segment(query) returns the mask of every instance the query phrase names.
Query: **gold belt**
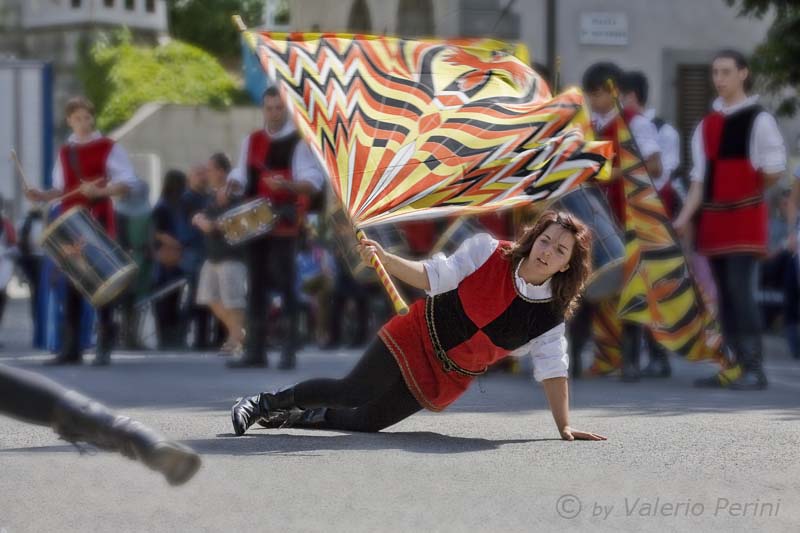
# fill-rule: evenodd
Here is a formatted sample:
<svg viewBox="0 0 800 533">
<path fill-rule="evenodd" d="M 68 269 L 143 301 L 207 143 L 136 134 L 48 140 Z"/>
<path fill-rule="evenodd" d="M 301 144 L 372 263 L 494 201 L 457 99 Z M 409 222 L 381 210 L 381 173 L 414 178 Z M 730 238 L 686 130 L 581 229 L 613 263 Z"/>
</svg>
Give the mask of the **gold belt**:
<svg viewBox="0 0 800 533">
<path fill-rule="evenodd" d="M 475 377 L 483 374 L 488 370 L 488 366 L 480 371 L 471 371 L 463 368 L 450 358 L 442 347 L 436 331 L 434 320 L 434 300 L 435 296 L 426 299 L 425 306 L 425 319 L 431 341 L 437 358 L 440 362 L 444 371 L 449 372 L 453 371 L 459 374 L 471 377 Z"/>
</svg>

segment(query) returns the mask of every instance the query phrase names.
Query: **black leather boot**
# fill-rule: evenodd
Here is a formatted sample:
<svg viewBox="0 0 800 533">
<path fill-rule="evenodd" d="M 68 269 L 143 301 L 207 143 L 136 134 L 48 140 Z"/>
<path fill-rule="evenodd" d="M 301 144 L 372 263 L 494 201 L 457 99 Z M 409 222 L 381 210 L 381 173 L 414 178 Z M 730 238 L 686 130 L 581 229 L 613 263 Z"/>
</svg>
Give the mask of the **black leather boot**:
<svg viewBox="0 0 800 533">
<path fill-rule="evenodd" d="M 69 391 L 62 398 L 53 410 L 52 427 L 61 438 L 74 444 L 85 442 L 98 448 L 118 452 L 127 457 L 141 462 L 150 468 L 163 474 L 171 485 L 180 485 L 189 480 L 197 471 L 201 464 L 201 459 L 193 450 L 181 444 L 167 439 L 147 426 L 128 417 L 116 415 L 104 406 L 74 391 Z"/>
<path fill-rule="evenodd" d="M 294 399 L 293 387 L 273 393 L 264 392 L 250 397 L 239 398 L 232 408 L 231 414 L 233 427 L 236 435 L 241 436 L 254 424 L 258 422 L 262 427 L 275 428 L 281 426 L 288 416 L 288 412 L 297 408 Z"/>
<path fill-rule="evenodd" d="M 297 405 L 294 398 L 294 387 L 290 387 L 274 393 L 264 393 L 265 400 L 268 407 L 268 413 L 257 421 L 260 426 L 266 428 L 278 428 L 285 427 L 285 424 L 294 412 L 299 412 L 303 409 Z"/>
</svg>

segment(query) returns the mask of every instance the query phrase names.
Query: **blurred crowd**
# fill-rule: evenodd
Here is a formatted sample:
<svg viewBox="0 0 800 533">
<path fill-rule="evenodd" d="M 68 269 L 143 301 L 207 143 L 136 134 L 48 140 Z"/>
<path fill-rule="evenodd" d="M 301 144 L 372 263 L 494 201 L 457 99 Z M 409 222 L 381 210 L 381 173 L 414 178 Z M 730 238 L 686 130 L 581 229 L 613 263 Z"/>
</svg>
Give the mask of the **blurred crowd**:
<svg viewBox="0 0 800 533">
<path fill-rule="evenodd" d="M 298 139 L 276 90 L 265 94 L 263 110 L 266 128 L 246 137 L 236 168 L 225 153 L 210 153 L 208 160 L 165 172 L 158 202 L 150 206 L 146 187 L 113 202 L 117 241 L 140 267 L 135 281 L 119 300 L 114 313 L 119 347 L 126 349 L 213 350 L 258 364 L 262 347 L 284 349 L 286 367 L 292 367 L 295 350 L 307 344 L 326 349 L 363 346 L 392 314 L 391 305 L 372 270 L 360 268 L 353 235 L 342 236 L 331 191 L 318 183 L 311 187 L 315 179 L 296 154 L 302 147 L 286 144 L 286 167 L 294 168 L 295 178 L 278 179 L 251 164 L 261 138 L 272 139 L 275 154 L 283 139 Z M 616 80 L 628 124 L 654 184 L 686 250 L 696 278 L 712 305 L 724 294 L 725 300 L 735 297 L 720 278 L 721 259 L 707 260 L 697 249 L 690 227 L 703 207 L 698 199 L 707 168 L 699 166 L 698 139 L 693 139 L 694 168 L 682 163 L 679 132 L 647 107 L 648 81 L 641 72 L 624 72 L 611 63 L 599 63 L 588 70 L 583 82 L 595 130 L 602 137 L 614 138 L 615 96 L 605 87 L 609 78 Z M 764 325 L 782 333 L 793 356 L 800 359 L 800 285 L 797 250 L 797 206 L 800 201 L 800 167 L 790 181 L 762 191 L 769 219 L 768 251 L 758 267 L 756 296 Z M 34 347 L 59 352 L 66 278 L 43 252 L 39 240 L 47 222 L 60 214 L 58 205 L 46 212 L 34 206 L 17 227 L 4 215 L 0 224 L 0 321 L 5 303 L 5 289 L 16 269 L 30 288 Z M 214 221 L 249 198 L 265 196 L 279 209 L 287 182 L 294 182 L 292 193 L 305 198 L 303 213 L 291 213 L 290 247 L 270 251 L 273 256 L 289 255 L 291 263 L 267 267 L 253 252 L 275 246 L 278 239 L 249 246 L 230 246 Z M 451 251 L 471 232 L 488 231 L 499 238 L 513 239 L 521 218 L 515 212 L 473 218 L 457 232 L 452 220 L 418 222 L 375 228 L 370 236 L 394 252 L 413 259 Z M 93 344 L 92 319 L 81 321 L 81 346 Z M 266 342 L 253 348 L 249 358 L 244 354 L 248 328 Z M 612 187 L 607 190 L 612 218 L 625 220 Z M 267 301 L 254 304 L 248 293 L 255 278 Z M 726 115 L 725 86 L 719 82 L 717 107 Z M 741 70 L 737 54 L 719 56 Z M 769 155 L 775 168 L 784 164 L 776 149 Z M 85 302 L 82 313 L 89 319 L 95 311 Z M 735 218 L 732 228 L 747 225 L 747 218 Z M 746 109 L 756 101 L 750 98 L 737 105 Z M 771 149 L 761 135 L 761 151 Z M 406 288 L 409 299 L 421 296 Z M 669 375 L 663 364 L 656 371 Z M 651 357 L 658 349 L 650 342 Z M 773 140 L 784 149 L 780 137 Z"/>
</svg>

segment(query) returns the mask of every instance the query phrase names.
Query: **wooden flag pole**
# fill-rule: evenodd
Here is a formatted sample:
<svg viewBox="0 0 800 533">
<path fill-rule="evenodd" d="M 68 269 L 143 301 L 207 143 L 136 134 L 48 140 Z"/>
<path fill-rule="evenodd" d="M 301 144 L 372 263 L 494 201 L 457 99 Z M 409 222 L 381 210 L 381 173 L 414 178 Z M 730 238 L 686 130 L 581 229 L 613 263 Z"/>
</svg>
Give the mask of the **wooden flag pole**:
<svg viewBox="0 0 800 533">
<path fill-rule="evenodd" d="M 400 315 L 404 315 L 409 312 L 409 308 L 398 291 L 390 276 L 376 254 L 372 253 L 370 259 L 370 263 L 375 270 L 380 280 L 387 292 L 395 310 Z M 359 241 L 367 238 L 363 230 L 356 230 L 356 236 Z"/>
</svg>

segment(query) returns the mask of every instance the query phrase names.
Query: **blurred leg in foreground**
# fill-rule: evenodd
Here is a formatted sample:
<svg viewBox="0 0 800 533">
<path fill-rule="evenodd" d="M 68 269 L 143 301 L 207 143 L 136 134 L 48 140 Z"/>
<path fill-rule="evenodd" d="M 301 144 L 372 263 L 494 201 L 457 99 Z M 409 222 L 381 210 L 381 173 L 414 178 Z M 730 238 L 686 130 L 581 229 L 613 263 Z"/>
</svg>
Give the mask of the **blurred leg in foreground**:
<svg viewBox="0 0 800 533">
<path fill-rule="evenodd" d="M 69 390 L 46 378 L 27 371 L 0 365 L 0 413 L 28 423 L 51 427 L 62 439 L 74 444 L 84 442 L 105 450 L 116 451 L 129 458 L 140 461 L 150 468 L 163 474 L 171 485 L 180 485 L 190 480 L 200 467 L 201 459 L 192 449 L 166 438 L 143 424 L 128 417 L 117 415 L 101 404 L 86 397 L 73 390 Z"/>
</svg>

